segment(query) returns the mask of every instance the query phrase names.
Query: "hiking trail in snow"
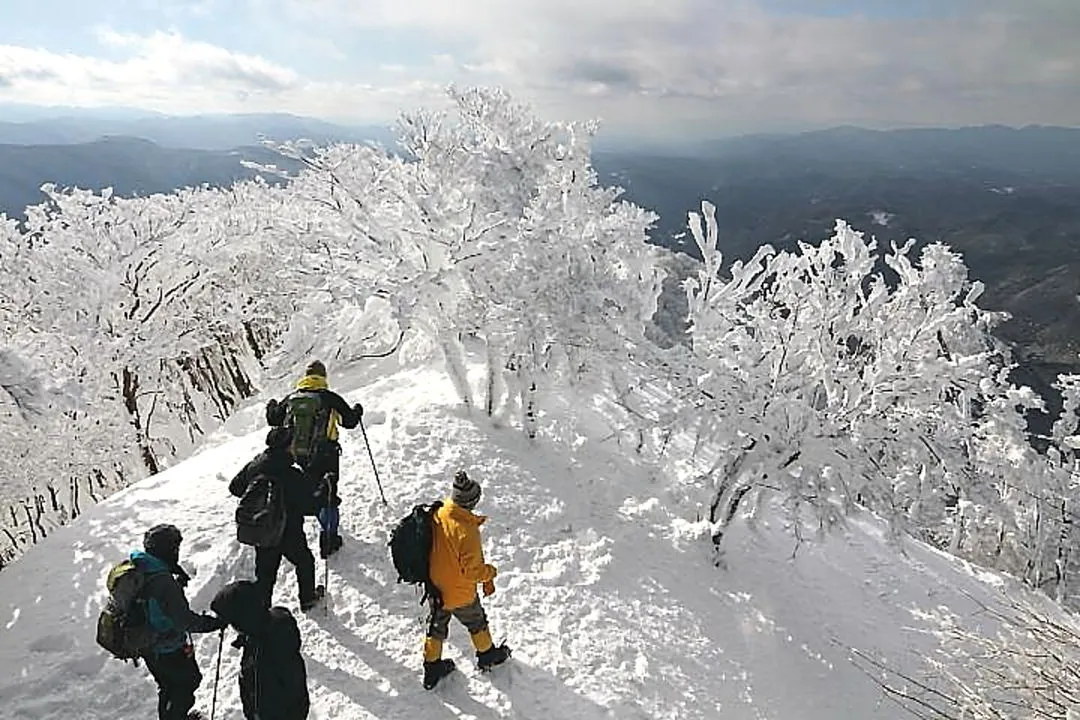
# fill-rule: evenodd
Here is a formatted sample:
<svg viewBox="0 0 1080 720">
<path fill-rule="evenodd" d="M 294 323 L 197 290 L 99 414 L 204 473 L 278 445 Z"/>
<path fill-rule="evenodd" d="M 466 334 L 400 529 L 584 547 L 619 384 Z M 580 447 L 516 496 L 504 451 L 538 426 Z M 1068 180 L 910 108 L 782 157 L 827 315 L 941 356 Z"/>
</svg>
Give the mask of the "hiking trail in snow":
<svg viewBox="0 0 1080 720">
<path fill-rule="evenodd" d="M 854 519 L 844 535 L 805 541 L 799 548 L 780 520 L 765 513 L 753 527 L 739 519 L 726 537 L 726 569 L 712 566 L 706 527 L 669 498 L 662 479 L 623 448 L 598 441 L 607 431 L 577 417 L 575 431 L 594 438 L 571 446 L 535 440 L 461 407 L 445 374 L 435 368 L 412 368 L 365 383 L 359 374 L 331 383 L 366 408 L 365 425 L 390 506 L 382 506 L 359 430 L 342 432 L 342 550 L 330 560 L 328 607 L 300 614 L 292 566 L 283 561 L 274 602 L 292 609 L 300 623 L 314 718 L 338 720 L 353 718 L 495 719 L 695 718 L 832 720 L 909 717 L 851 662 L 841 644 L 855 646 L 915 674 L 934 641 L 918 631 L 913 611 L 947 606 L 961 614 L 973 610 L 965 592 L 988 599 L 1003 580 L 911 541 L 900 553 L 873 518 Z M 204 611 L 216 591 L 229 580 L 253 577 L 254 552 L 236 542 L 227 480 L 265 444 L 261 402 L 237 414 L 192 458 L 114 495 L 47 539 L 0 575 L 0 717 L 23 720 L 148 718 L 154 715 L 156 689 L 146 670 L 111 659 L 94 642 L 94 623 L 105 596 L 103 579 L 109 567 L 141 544 L 142 533 L 154 523 L 172 522 L 183 530 L 182 563 L 194 576 L 186 591 L 194 609 Z M 513 659 L 490 673 L 478 673 L 467 632 L 454 620 L 444 652 L 459 668 L 431 692 L 419 684 L 424 611 L 412 586 L 398 584 L 386 544 L 391 526 L 415 504 L 446 496 L 455 469 L 464 467 L 484 488 L 477 512 L 491 516 L 482 529 L 487 560 L 498 567 L 497 594 L 484 600 L 494 638 L 513 647 Z M 230 646 L 227 632 L 217 702 L 217 718 L 241 718 L 237 681 L 240 651 Z M 195 637 L 203 676 L 196 706 L 210 713 L 217 633 Z M 309 542 L 316 549 L 317 523 L 308 519 Z"/>
</svg>

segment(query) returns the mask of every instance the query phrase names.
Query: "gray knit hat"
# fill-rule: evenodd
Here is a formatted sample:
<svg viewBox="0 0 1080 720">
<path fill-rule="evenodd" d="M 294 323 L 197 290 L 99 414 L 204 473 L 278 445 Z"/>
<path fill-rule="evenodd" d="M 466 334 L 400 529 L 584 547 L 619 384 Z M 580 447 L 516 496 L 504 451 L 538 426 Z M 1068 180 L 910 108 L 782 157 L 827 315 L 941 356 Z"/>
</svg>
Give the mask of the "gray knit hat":
<svg viewBox="0 0 1080 720">
<path fill-rule="evenodd" d="M 480 498 L 481 492 L 481 486 L 475 481 L 469 478 L 464 470 L 459 470 L 455 473 L 451 498 L 455 504 L 464 508 L 471 510 L 476 506 Z"/>
</svg>

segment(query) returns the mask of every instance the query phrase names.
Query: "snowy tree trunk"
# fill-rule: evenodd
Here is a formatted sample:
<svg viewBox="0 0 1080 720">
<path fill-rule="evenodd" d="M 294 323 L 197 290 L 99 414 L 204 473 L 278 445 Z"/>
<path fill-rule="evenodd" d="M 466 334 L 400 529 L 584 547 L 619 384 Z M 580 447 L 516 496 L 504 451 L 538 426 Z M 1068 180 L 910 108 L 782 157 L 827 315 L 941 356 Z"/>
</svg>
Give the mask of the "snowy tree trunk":
<svg viewBox="0 0 1080 720">
<path fill-rule="evenodd" d="M 1055 598 L 1058 603 L 1064 604 L 1068 594 L 1068 566 L 1070 555 L 1070 547 L 1072 539 L 1072 528 L 1073 524 L 1067 497 L 1060 500 L 1060 526 L 1055 563 L 1055 573 L 1056 579 Z"/>
<path fill-rule="evenodd" d="M 161 470 L 144 429 L 138 406 L 139 379 L 136 373 L 126 367 L 121 370 L 121 392 L 124 405 L 136 435 L 136 439 L 143 462 L 151 474 L 155 474 Z"/>
<path fill-rule="evenodd" d="M 72 519 L 77 518 L 81 513 L 79 491 L 79 485 L 77 476 L 70 478 L 70 502 L 72 509 Z"/>
<path fill-rule="evenodd" d="M 1040 560 L 1042 527 L 1042 500 L 1036 499 L 1034 505 L 1034 526 L 1028 551 L 1028 557 L 1024 580 L 1032 587 L 1039 588 L 1041 579 L 1041 564 Z"/>
<path fill-rule="evenodd" d="M 948 547 L 948 551 L 952 554 L 959 554 L 963 543 L 967 518 L 967 504 L 964 499 L 964 493 L 961 492 L 957 501 L 957 511 L 955 517 L 955 523 L 951 535 Z"/>
<path fill-rule="evenodd" d="M 454 334 L 446 332 L 441 334 L 439 341 L 446 365 L 447 372 L 464 405 L 470 410 L 473 406 L 473 401 L 471 389 L 468 381 L 467 372 L 461 352 L 460 344 Z"/>
<path fill-rule="evenodd" d="M 501 355 L 491 341 L 486 341 L 486 364 L 485 401 L 485 412 L 489 417 L 493 416 L 497 402 L 496 396 L 498 388 L 498 377 L 501 372 L 502 365 L 500 359 Z"/>
<path fill-rule="evenodd" d="M 737 512 L 739 503 L 753 485 L 743 480 L 743 468 L 757 443 L 741 452 L 722 472 L 720 480 L 716 486 L 710 506 L 709 520 L 713 527 L 711 540 L 714 546 L 719 548 L 722 543 L 724 533 Z"/>
<path fill-rule="evenodd" d="M 521 388 L 522 396 L 522 406 L 523 414 L 522 419 L 524 431 L 529 439 L 535 439 L 537 432 L 536 401 L 537 395 L 537 385 L 534 379 L 527 386 L 523 384 Z"/>
<path fill-rule="evenodd" d="M 90 496 L 93 503 L 99 502 L 98 498 L 94 491 L 94 477 L 87 477 L 87 491 Z M 100 477 L 100 471 L 95 470 L 95 475 Z"/>
<path fill-rule="evenodd" d="M 38 539 L 31 513 L 30 505 L 28 501 L 24 500 L 23 503 L 23 509 L 25 513 L 28 527 L 31 533 L 31 540 L 32 544 L 37 544 Z"/>
</svg>

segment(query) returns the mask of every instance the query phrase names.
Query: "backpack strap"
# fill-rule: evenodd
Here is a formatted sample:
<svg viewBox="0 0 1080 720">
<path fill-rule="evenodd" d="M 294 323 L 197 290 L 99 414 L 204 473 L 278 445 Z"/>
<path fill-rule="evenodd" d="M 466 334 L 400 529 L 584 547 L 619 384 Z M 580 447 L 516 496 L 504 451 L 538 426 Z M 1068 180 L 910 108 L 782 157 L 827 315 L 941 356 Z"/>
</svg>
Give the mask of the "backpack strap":
<svg viewBox="0 0 1080 720">
<path fill-rule="evenodd" d="M 424 591 L 419 602 L 422 604 L 430 600 L 437 609 L 443 607 L 443 600 L 441 592 L 437 586 L 430 580 L 430 570 L 428 576 L 423 585 Z M 436 500 L 428 506 L 428 511 L 432 528 L 432 540 L 434 543 L 434 535 L 436 523 L 435 518 L 437 512 L 443 505 L 442 500 Z"/>
</svg>

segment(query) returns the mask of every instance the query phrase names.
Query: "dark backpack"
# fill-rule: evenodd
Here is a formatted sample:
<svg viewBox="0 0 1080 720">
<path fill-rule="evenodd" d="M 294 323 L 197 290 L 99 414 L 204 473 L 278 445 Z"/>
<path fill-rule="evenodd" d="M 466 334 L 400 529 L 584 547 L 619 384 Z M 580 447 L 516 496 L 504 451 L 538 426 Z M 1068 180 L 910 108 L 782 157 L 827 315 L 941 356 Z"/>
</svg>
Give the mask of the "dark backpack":
<svg viewBox="0 0 1080 720">
<path fill-rule="evenodd" d="M 96 640 L 99 645 L 118 659 L 132 660 L 150 652 L 156 639 L 156 634 L 149 622 L 145 598 L 143 592 L 146 582 L 146 576 L 131 559 L 120 562 L 111 568 L 106 579 L 106 586 L 109 592 L 109 597 L 98 618 Z"/>
<path fill-rule="evenodd" d="M 257 547 L 275 547 L 279 545 L 285 529 L 286 515 L 282 484 L 269 475 L 259 474 L 252 479 L 240 500 L 235 513 L 235 519 L 237 527 L 237 539 L 240 543 Z"/>
<path fill-rule="evenodd" d="M 441 500 L 431 504 L 421 504 L 414 506 L 410 513 L 401 519 L 392 531 L 389 543 L 393 564 L 398 574 L 398 582 L 424 585 L 424 592 L 421 602 L 430 597 L 439 600 L 439 590 L 431 582 L 429 566 L 433 539 L 433 515 L 442 505 Z"/>
<path fill-rule="evenodd" d="M 319 393 L 302 391 L 291 395 L 284 400 L 285 410 L 284 425 L 292 430 L 292 441 L 289 449 L 297 462 L 304 466 L 318 452 L 327 440 L 327 433 L 329 422 L 329 411 Z"/>
</svg>

